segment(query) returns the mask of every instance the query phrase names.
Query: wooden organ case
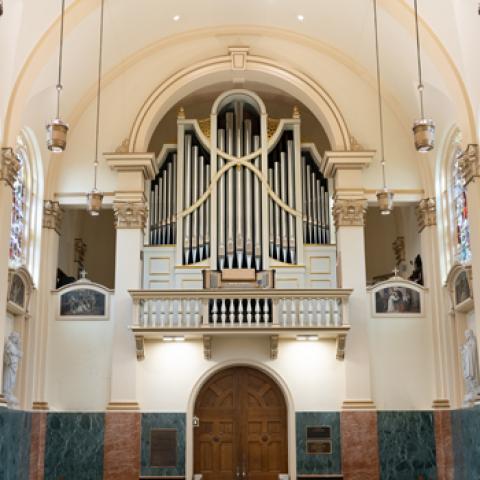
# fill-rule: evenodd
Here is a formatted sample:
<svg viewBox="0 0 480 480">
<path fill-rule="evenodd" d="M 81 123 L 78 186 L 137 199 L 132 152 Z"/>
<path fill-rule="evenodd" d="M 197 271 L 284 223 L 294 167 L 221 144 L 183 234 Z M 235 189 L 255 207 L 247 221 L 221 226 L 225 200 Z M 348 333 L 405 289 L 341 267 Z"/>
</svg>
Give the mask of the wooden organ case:
<svg viewBox="0 0 480 480">
<path fill-rule="evenodd" d="M 296 109 L 291 118 L 269 119 L 264 103 L 255 93 L 245 90 L 231 90 L 219 96 L 213 104 L 210 119 L 187 119 L 182 109 L 177 118 L 177 144 L 164 145 L 157 159 L 157 175 L 150 188 L 149 227 L 144 255 L 144 289 L 193 289 L 231 287 L 300 289 L 305 288 L 335 288 L 335 249 L 331 238 L 329 186 L 321 171 L 321 160 L 315 145 L 301 143 L 301 119 Z M 260 307 L 263 314 L 270 315 L 269 302 L 262 300 Z M 210 311 L 229 307 L 211 301 Z M 249 307 L 239 301 L 234 304 L 235 310 Z"/>
</svg>

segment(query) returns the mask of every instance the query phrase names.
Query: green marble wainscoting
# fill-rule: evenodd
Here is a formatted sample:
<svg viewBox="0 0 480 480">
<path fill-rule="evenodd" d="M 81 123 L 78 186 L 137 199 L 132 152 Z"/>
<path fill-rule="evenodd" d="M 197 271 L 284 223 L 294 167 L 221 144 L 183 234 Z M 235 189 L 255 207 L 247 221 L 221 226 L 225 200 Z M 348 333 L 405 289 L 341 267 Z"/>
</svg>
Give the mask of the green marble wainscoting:
<svg viewBox="0 0 480 480">
<path fill-rule="evenodd" d="M 44 480 L 99 480 L 103 479 L 104 433 L 104 413 L 65 413 L 48 413 L 47 419 Z"/>
<path fill-rule="evenodd" d="M 302 475 L 325 474 L 341 474 L 341 468 L 340 431 L 340 414 L 337 412 L 296 412 L 296 436 L 297 458 L 297 474 Z M 326 426 L 331 428 L 331 439 L 332 445 L 331 454 L 312 454 L 307 452 L 307 428 L 313 426 Z"/>
<path fill-rule="evenodd" d="M 433 418 L 433 412 L 409 411 L 379 411 L 378 416 L 378 431 L 380 466 L 380 480 L 416 480 L 423 477 L 424 480 L 437 480 L 435 437 Z"/>
<path fill-rule="evenodd" d="M 185 474 L 186 413 L 143 413 L 141 423 L 141 476 L 184 476 Z M 151 450 L 150 447 L 151 431 L 155 429 L 161 429 L 176 430 L 177 444 L 176 461 L 176 465 L 171 467 L 157 467 L 151 466 L 150 455 Z"/>
<path fill-rule="evenodd" d="M 31 413 L 27 412 L 7 409 L 0 409 L 0 480 L 29 480 L 29 463 L 31 430 Z"/>
<path fill-rule="evenodd" d="M 452 430 L 454 457 L 454 462 L 455 480 L 476 480 L 480 479 L 480 406 L 458 410 L 452 412 Z"/>
</svg>

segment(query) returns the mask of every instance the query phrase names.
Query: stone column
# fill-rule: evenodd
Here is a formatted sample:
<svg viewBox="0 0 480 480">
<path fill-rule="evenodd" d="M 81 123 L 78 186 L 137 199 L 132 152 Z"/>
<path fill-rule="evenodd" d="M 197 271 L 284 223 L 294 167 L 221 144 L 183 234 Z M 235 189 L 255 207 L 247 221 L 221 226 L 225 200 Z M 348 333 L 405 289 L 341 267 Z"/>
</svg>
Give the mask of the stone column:
<svg viewBox="0 0 480 480">
<path fill-rule="evenodd" d="M 3 357 L 5 338 L 5 317 L 7 298 L 8 273 L 9 261 L 9 252 L 11 221 L 12 205 L 12 189 L 15 178 L 20 167 L 18 160 L 12 150 L 7 148 L 2 148 L 0 159 L 0 407 L 6 407 L 6 402 L 2 394 L 3 376 Z"/>
<path fill-rule="evenodd" d="M 142 288 L 142 266 L 141 255 L 144 243 L 144 228 L 146 223 L 148 207 L 146 192 L 146 181 L 155 178 L 154 153 L 114 153 L 104 155 L 108 165 L 118 173 L 114 204 L 115 225 L 116 229 L 115 293 L 113 299 L 113 315 L 114 327 L 112 353 L 112 360 L 110 401 L 107 410 L 138 410 L 136 382 L 137 378 L 137 361 L 134 336 L 129 328 L 133 321 L 133 305 L 128 290 Z"/>
<path fill-rule="evenodd" d="M 43 211 L 41 254 L 40 265 L 40 277 L 39 277 L 37 310 L 32 335 L 34 347 L 33 390 L 33 399 L 32 410 L 48 410 L 49 406 L 46 396 L 46 368 L 48 345 L 48 332 L 50 319 L 53 314 L 51 303 L 51 291 L 56 288 L 56 277 L 58 261 L 59 239 L 61 229 L 62 213 L 59 202 L 45 199 Z"/>
<path fill-rule="evenodd" d="M 369 296 L 366 289 L 366 274 L 364 228 L 367 203 L 364 193 L 362 174 L 364 168 L 368 166 L 375 152 L 369 151 L 356 151 L 354 152 L 326 152 L 324 162 L 324 171 L 326 176 L 334 179 L 335 192 L 333 212 L 336 227 L 337 247 L 337 270 L 339 287 L 352 288 L 353 292 L 349 300 L 351 329 L 348 333 L 345 358 L 345 399 L 343 403 L 343 410 L 356 410 L 375 409 L 372 392 L 368 327 L 369 311 Z"/>
<path fill-rule="evenodd" d="M 451 389 L 449 389 L 448 378 L 452 378 L 452 366 L 449 361 L 453 352 L 449 351 L 448 332 L 448 326 L 445 320 L 443 305 L 441 276 L 439 258 L 440 253 L 436 225 L 437 225 L 436 204 L 435 198 L 425 198 L 420 201 L 416 209 L 418 227 L 421 240 L 421 250 L 424 285 L 429 288 L 428 299 L 432 330 L 433 360 L 435 376 L 434 391 L 434 397 L 432 407 L 436 409 L 450 408 Z"/>
</svg>

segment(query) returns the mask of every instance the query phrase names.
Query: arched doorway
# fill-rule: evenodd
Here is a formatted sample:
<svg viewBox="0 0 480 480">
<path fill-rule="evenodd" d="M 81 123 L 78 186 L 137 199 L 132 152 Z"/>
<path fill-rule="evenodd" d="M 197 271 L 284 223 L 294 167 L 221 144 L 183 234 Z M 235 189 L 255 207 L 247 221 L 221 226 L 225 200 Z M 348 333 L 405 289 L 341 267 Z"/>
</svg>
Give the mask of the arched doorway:
<svg viewBox="0 0 480 480">
<path fill-rule="evenodd" d="M 279 473 L 288 473 L 287 418 L 287 410 L 284 397 L 280 389 L 273 379 L 255 368 L 240 366 L 222 370 L 209 379 L 202 388 L 196 400 L 194 414 L 199 419 L 199 425 L 194 430 L 194 474 L 203 474 L 204 480 L 277 480 Z"/>
</svg>

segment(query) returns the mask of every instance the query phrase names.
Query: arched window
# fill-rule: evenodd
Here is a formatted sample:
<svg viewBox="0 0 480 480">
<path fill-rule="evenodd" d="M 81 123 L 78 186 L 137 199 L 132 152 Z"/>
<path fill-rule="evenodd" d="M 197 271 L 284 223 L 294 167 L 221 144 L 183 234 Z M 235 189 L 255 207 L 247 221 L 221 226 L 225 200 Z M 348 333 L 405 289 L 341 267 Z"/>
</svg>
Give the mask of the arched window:
<svg viewBox="0 0 480 480">
<path fill-rule="evenodd" d="M 20 163 L 20 168 L 14 182 L 12 194 L 12 203 L 11 226 L 9 257 L 11 267 L 16 268 L 23 265 L 27 268 L 34 281 L 38 281 L 40 240 L 41 228 L 42 196 L 43 192 L 42 187 L 41 163 L 38 149 L 32 133 L 25 129 L 17 136 L 15 152 Z"/>
</svg>

